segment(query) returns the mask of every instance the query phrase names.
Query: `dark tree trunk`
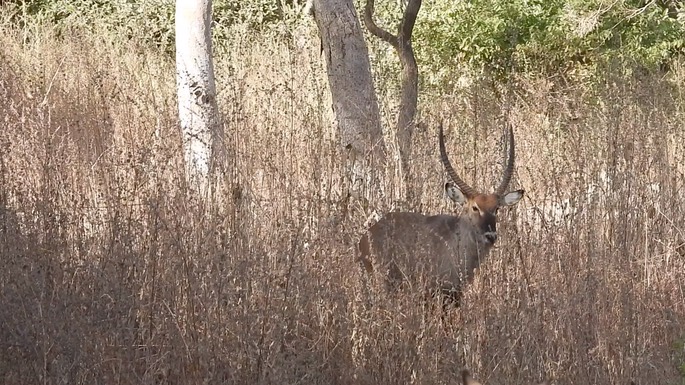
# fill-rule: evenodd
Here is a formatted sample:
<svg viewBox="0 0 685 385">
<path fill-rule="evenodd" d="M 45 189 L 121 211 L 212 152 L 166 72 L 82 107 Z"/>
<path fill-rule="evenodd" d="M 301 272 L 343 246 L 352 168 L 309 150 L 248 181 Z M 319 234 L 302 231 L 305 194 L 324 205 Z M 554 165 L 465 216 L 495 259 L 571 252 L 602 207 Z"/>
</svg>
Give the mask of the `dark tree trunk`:
<svg viewBox="0 0 685 385">
<path fill-rule="evenodd" d="M 409 0 L 405 10 L 396 36 L 380 28 L 373 20 L 374 0 L 367 0 L 365 8 L 364 21 L 367 28 L 372 34 L 391 45 L 398 54 L 402 68 L 401 95 L 399 112 L 396 129 L 396 136 L 400 154 L 400 158 L 406 186 L 411 179 L 412 174 L 411 165 L 411 142 L 416 124 L 415 119 L 417 111 L 418 93 L 418 68 L 411 42 L 412 34 L 416 19 L 421 6 L 421 0 Z M 411 189 L 407 189 L 407 201 L 413 201 Z"/>
</svg>

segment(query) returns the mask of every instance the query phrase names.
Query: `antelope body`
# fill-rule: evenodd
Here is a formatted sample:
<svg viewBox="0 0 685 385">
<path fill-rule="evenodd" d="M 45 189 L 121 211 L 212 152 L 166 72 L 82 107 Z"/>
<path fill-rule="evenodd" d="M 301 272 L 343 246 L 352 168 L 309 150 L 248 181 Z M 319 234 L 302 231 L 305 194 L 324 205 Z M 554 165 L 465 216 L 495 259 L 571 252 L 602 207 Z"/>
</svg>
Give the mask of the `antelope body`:
<svg viewBox="0 0 685 385">
<path fill-rule="evenodd" d="M 463 207 L 459 215 L 443 215 L 427 216 L 419 213 L 405 212 L 393 212 L 386 215 L 366 232 L 359 242 L 360 259 L 366 270 L 370 273 L 376 270 L 384 275 L 390 287 L 402 282 L 416 285 L 418 276 L 426 278 L 430 289 L 436 289 L 459 298 L 464 282 L 472 280 L 474 271 L 487 256 L 497 239 L 496 225 L 498 209 L 503 206 L 510 206 L 515 204 L 523 197 L 524 191 L 520 190 L 505 193 L 513 173 L 515 155 L 513 131 L 509 128 L 509 150 L 507 163 L 502 181 L 492 194 L 480 194 L 463 181 L 454 170 L 448 158 L 445 147 L 443 129 L 441 124 L 439 136 L 439 145 L 442 162 L 452 182 L 445 185 L 445 190 L 449 198 Z"/>
</svg>

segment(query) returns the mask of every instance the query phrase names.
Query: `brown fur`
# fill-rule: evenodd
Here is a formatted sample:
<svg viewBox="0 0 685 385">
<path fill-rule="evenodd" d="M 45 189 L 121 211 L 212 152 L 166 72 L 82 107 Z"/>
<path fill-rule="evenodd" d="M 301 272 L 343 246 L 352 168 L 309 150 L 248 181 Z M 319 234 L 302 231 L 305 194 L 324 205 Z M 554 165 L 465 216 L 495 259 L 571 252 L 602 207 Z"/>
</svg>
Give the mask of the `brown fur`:
<svg viewBox="0 0 685 385">
<path fill-rule="evenodd" d="M 459 216 L 442 215 L 428 216 L 419 213 L 401 212 L 388 213 L 381 221 L 370 228 L 360 241 L 359 246 L 362 261 L 367 271 L 379 271 L 385 274 L 390 284 L 394 285 L 406 279 L 410 279 L 412 284 L 416 282 L 419 274 L 430 280 L 431 287 L 459 294 L 463 282 L 472 279 L 474 271 L 489 252 L 492 246 L 471 222 Z"/>
<path fill-rule="evenodd" d="M 441 157 L 446 170 L 453 182 L 445 185 L 447 195 L 456 203 L 462 205 L 462 213 L 458 215 L 443 215 L 427 216 L 419 213 L 405 212 L 389 213 L 363 235 L 359 243 L 360 260 L 367 272 L 377 271 L 384 275 L 389 287 L 393 287 L 402 282 L 412 285 L 423 282 L 431 289 L 437 289 L 459 295 L 465 282 L 472 280 L 475 270 L 487 256 L 497 239 L 496 227 L 498 207 L 514 205 L 523 197 L 523 190 L 504 193 L 513 173 L 514 151 L 513 133 L 510 128 L 510 145 L 509 158 L 502 182 L 494 194 L 480 194 L 459 178 L 450 163 L 445 150 L 443 134 L 441 126 L 439 141 Z"/>
</svg>

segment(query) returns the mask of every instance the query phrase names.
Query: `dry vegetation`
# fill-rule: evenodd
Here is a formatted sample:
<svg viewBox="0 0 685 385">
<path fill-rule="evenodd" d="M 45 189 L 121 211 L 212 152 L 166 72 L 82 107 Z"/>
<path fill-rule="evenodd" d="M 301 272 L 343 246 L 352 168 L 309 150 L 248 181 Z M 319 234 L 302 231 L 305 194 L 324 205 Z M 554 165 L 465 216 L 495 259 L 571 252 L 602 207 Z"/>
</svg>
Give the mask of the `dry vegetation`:
<svg viewBox="0 0 685 385">
<path fill-rule="evenodd" d="M 527 189 L 525 200 L 502 216 L 500 243 L 468 289 L 462 307 L 445 311 L 426 305 L 420 294 L 404 292 L 390 298 L 372 292 L 375 306 L 368 308 L 354 248 L 369 214 L 404 207 L 431 213 L 453 210 L 441 193 L 445 177 L 437 156 L 436 121 L 447 121 L 451 156 L 468 182 L 490 189 L 500 175 L 502 106 L 482 85 L 433 100 L 423 100 L 421 131 L 415 139 L 415 179 L 410 187 L 418 201 L 401 202 L 397 178 L 389 165 L 383 186 L 373 186 L 362 196 L 350 196 L 330 117 L 330 105 L 317 44 L 235 43 L 229 56 L 217 62 L 220 103 L 233 156 L 227 167 L 217 200 L 204 204 L 186 196 L 175 107 L 172 59 L 136 46 L 75 34 L 57 40 L 47 29 L 30 34 L 3 26 L 0 39 L 0 380 L 4 384 L 180 384 L 261 383 L 342 384 L 459 383 L 462 368 L 472 369 L 487 384 L 535 383 L 547 377 L 554 384 L 685 384 L 685 366 L 685 103 L 683 72 L 671 73 L 668 81 L 654 75 L 631 79 L 607 78 L 594 85 L 565 85 L 548 80 L 521 79 L 512 108 L 518 155 L 514 185 Z"/>
</svg>

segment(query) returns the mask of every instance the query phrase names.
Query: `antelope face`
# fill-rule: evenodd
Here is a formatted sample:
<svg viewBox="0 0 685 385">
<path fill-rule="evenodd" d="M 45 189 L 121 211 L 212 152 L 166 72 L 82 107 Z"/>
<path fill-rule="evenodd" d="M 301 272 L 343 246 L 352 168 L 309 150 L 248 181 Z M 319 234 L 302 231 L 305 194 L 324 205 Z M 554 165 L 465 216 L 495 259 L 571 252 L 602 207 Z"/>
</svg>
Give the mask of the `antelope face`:
<svg viewBox="0 0 685 385">
<path fill-rule="evenodd" d="M 448 182 L 445 186 L 446 193 L 451 200 L 463 206 L 461 217 L 467 220 L 482 237 L 483 244 L 493 245 L 497 239 L 497 215 L 500 207 L 514 205 L 523 197 L 524 191 L 518 190 L 510 192 L 501 196 L 497 194 L 477 194 L 469 198 L 453 183 Z"/>
</svg>

